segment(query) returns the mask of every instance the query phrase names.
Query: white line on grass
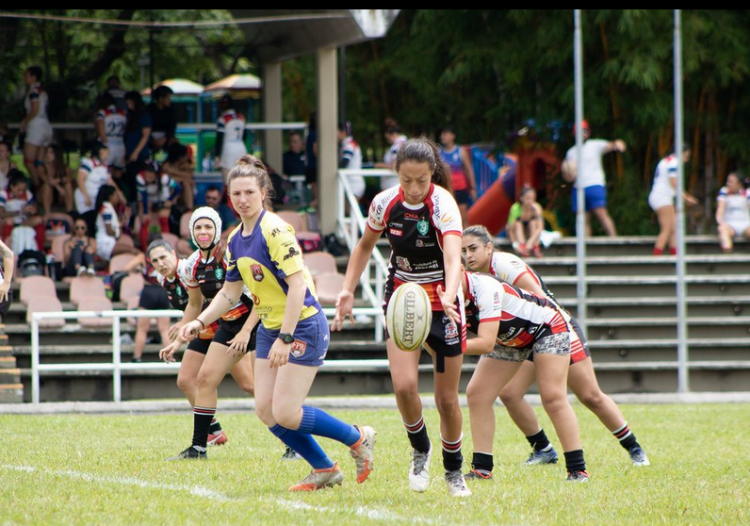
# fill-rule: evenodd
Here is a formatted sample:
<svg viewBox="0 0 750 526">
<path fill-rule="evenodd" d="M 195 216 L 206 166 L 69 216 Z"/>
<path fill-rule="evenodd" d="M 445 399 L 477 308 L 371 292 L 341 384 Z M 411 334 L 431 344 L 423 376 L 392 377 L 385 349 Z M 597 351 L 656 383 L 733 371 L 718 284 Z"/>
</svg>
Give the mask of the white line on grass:
<svg viewBox="0 0 750 526">
<path fill-rule="evenodd" d="M 0 468 L 12 471 L 17 471 L 30 473 L 39 472 L 54 476 L 59 476 L 83 480 L 87 482 L 109 483 L 110 484 L 136 486 L 144 488 L 164 490 L 167 491 L 181 491 L 188 492 L 193 495 L 221 501 L 231 501 L 238 500 L 218 492 L 199 486 L 178 485 L 161 483 L 148 481 L 132 477 L 113 477 L 101 476 L 88 473 L 69 470 L 52 470 L 44 468 L 38 468 L 30 466 L 8 465 L 0 465 Z"/>
<path fill-rule="evenodd" d="M 425 524 L 437 524 L 435 520 L 428 518 L 416 516 L 402 516 L 387 510 L 358 506 L 352 510 L 356 515 L 375 520 L 391 522 L 398 521 Z M 314 506 L 303 502 L 286 500 L 280 498 L 275 500 L 281 507 L 296 511 L 298 510 L 307 511 L 313 511 L 321 513 L 332 513 L 341 514 L 341 508 L 333 508 L 322 506 Z"/>
</svg>

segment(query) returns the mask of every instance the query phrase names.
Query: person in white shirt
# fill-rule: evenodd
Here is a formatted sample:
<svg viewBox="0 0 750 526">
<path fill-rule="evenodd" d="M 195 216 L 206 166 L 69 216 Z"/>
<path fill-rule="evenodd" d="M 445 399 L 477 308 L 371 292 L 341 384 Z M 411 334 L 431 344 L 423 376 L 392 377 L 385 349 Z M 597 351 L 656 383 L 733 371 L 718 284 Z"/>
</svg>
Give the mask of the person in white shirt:
<svg viewBox="0 0 750 526">
<path fill-rule="evenodd" d="M 141 252 L 131 245 L 118 241 L 121 234 L 121 224 L 115 207 L 121 202 L 122 196 L 116 188 L 110 185 L 103 185 L 99 191 L 96 200 L 97 217 L 96 222 L 96 236 L 97 254 L 103 261 L 110 261 L 113 256 L 120 254 L 138 254 Z"/>
<path fill-rule="evenodd" d="M 627 148 L 622 140 L 609 141 L 600 139 L 590 139 L 590 127 L 585 119 L 582 123 L 584 143 L 582 147 L 582 165 L 579 170 L 576 165 L 577 154 L 575 145 L 568 150 L 562 166 L 562 176 L 568 182 L 576 182 L 572 195 L 572 207 L 574 212 L 578 211 L 577 200 L 577 187 L 583 184 L 585 196 L 586 226 L 586 235 L 590 236 L 591 232 L 590 221 L 591 212 L 596 216 L 608 236 L 613 237 L 617 235 L 615 226 L 607 210 L 607 196 L 605 182 L 605 175 L 602 163 L 602 156 L 611 152 L 624 152 Z"/>
<path fill-rule="evenodd" d="M 648 200 L 650 207 L 656 212 L 660 228 L 655 244 L 653 254 L 657 256 L 662 255 L 668 243 L 671 255 L 676 254 L 676 221 L 675 200 L 677 184 L 678 156 L 673 153 L 660 161 L 656 169 L 652 188 Z M 687 203 L 694 204 L 698 202 L 694 197 L 683 191 L 683 198 Z M 690 149 L 684 149 L 682 156 L 682 163 L 687 163 L 690 157 Z"/>
<path fill-rule="evenodd" d="M 339 123 L 338 134 L 338 138 L 340 142 L 339 157 L 339 167 L 344 169 L 361 170 L 362 166 L 362 152 L 360 147 L 357 142 L 353 139 L 351 129 L 351 123 Z M 349 177 L 349 182 L 352 190 L 357 199 L 361 199 L 365 192 L 366 187 L 363 175 L 353 175 Z"/>
<path fill-rule="evenodd" d="M 124 136 L 127 123 L 127 112 L 117 108 L 114 97 L 109 93 L 106 92 L 98 98 L 98 110 L 95 117 L 95 127 L 99 142 L 106 145 L 109 150 L 109 155 L 107 164 L 112 172 L 115 179 L 119 179 L 125 167 L 125 151 Z"/>
<path fill-rule="evenodd" d="M 39 177 L 37 168 L 43 161 L 46 149 L 53 141 L 53 131 L 48 116 L 49 98 L 47 92 L 41 86 L 43 71 L 39 66 L 31 66 L 25 70 L 23 77 L 24 82 L 30 87 L 24 101 L 27 116 L 20 122 L 20 132 L 25 135 L 23 150 L 24 158 L 24 163 L 31 177 L 32 185 L 35 191 L 39 184 Z"/>
<path fill-rule="evenodd" d="M 220 167 L 224 181 L 226 181 L 226 177 L 229 172 L 235 165 L 237 160 L 247 154 L 246 146 L 244 142 L 245 132 L 245 121 L 244 117 L 232 108 L 232 98 L 228 94 L 221 97 L 219 101 L 219 108 L 222 112 L 217 121 L 216 150 L 216 164 Z"/>
<path fill-rule="evenodd" d="M 726 181 L 726 185 L 720 189 L 717 199 L 717 204 L 716 218 L 721 248 L 726 254 L 733 251 L 733 237 L 743 237 L 750 240 L 750 192 L 743 185 L 738 173 L 730 173 Z"/>
<path fill-rule="evenodd" d="M 74 197 L 77 213 L 82 214 L 95 209 L 94 204 L 100 189 L 103 185 L 108 184 L 114 186 L 124 203 L 122 195 L 112 177 L 107 164 L 109 153 L 107 146 L 97 142 L 91 147 L 91 156 L 87 158 L 82 158 L 77 177 L 77 188 L 74 193 Z"/>
<path fill-rule="evenodd" d="M 387 129 L 385 133 L 385 138 L 391 146 L 384 155 L 382 163 L 377 163 L 374 167 L 379 168 L 392 169 L 395 173 L 395 166 L 396 156 L 401 145 L 408 140 L 407 136 L 402 133 L 399 127 L 395 126 Z M 382 177 L 380 181 L 381 183 L 381 190 L 387 190 L 399 184 L 398 175 L 390 177 Z"/>
</svg>

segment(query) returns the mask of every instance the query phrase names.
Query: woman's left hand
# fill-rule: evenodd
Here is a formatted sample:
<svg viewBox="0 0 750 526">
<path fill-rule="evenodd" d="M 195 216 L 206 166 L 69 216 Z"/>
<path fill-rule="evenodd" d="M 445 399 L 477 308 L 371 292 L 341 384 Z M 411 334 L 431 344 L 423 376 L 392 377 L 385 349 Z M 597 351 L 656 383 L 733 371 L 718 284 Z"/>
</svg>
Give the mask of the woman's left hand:
<svg viewBox="0 0 750 526">
<path fill-rule="evenodd" d="M 477 192 L 476 188 L 473 188 L 468 191 L 473 202 L 476 202 L 477 200 Z"/>
<path fill-rule="evenodd" d="M 9 280 L 5 280 L 1 285 L 0 283 L 0 302 L 5 301 L 8 297 L 8 292 L 10 288 L 11 284 Z"/>
<path fill-rule="evenodd" d="M 245 354 L 247 351 L 251 333 L 251 331 L 243 328 L 237 333 L 233 339 L 228 341 L 228 347 L 226 352 L 227 354 L 232 353 L 235 358 Z"/>
<path fill-rule="evenodd" d="M 456 297 L 449 297 L 444 290 L 442 285 L 438 285 L 437 289 L 437 293 L 443 307 L 444 312 L 457 326 L 461 326 L 461 319 L 460 314 L 456 306 Z"/>
<path fill-rule="evenodd" d="M 292 344 L 287 344 L 279 339 L 276 339 L 273 344 L 269 353 L 268 358 L 270 361 L 270 368 L 276 368 L 281 367 L 288 363 Z"/>
</svg>

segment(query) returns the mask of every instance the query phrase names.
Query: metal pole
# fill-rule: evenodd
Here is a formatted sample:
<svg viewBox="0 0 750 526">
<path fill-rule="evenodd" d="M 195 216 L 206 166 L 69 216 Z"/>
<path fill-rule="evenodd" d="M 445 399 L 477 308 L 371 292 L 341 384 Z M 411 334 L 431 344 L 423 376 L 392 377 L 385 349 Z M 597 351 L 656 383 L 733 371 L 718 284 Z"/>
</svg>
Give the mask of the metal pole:
<svg viewBox="0 0 750 526">
<path fill-rule="evenodd" d="M 149 67 L 149 85 L 151 101 L 154 102 L 153 92 L 155 80 L 154 73 L 154 30 L 149 28 L 149 60 L 150 58 Z"/>
<path fill-rule="evenodd" d="M 345 90 L 346 82 L 346 48 L 343 46 L 339 48 L 339 67 L 338 71 L 339 75 L 339 120 L 342 122 L 346 122 L 347 118 L 346 109 L 346 94 Z"/>
<path fill-rule="evenodd" d="M 579 184 L 579 177 L 576 176 L 576 189 L 578 206 L 576 228 L 577 282 L 576 292 L 578 305 L 577 318 L 584 333 L 586 333 L 587 327 L 586 284 L 586 264 L 585 259 L 586 255 L 585 236 L 585 196 L 583 186 Z M 583 117 L 583 77 L 582 73 L 583 65 L 582 53 L 581 10 L 574 10 L 574 61 L 575 105 L 576 169 L 579 176 L 582 165 L 582 157 L 583 135 L 582 125 Z"/>
<path fill-rule="evenodd" d="M 683 195 L 684 181 L 684 167 L 682 159 L 683 145 L 683 104 L 682 81 L 681 15 L 681 10 L 674 10 L 674 89 L 675 133 L 675 151 L 678 161 L 678 168 L 676 202 L 676 217 L 677 261 L 676 265 L 677 279 L 676 291 L 677 295 L 678 379 L 678 392 L 683 393 L 689 392 L 689 380 L 687 334 L 687 314 L 685 277 L 686 273 L 685 258 L 686 253 L 685 232 L 685 220 Z"/>
<path fill-rule="evenodd" d="M 40 373 L 39 369 L 40 361 L 39 332 L 39 322 L 34 315 L 32 316 L 31 333 L 32 355 L 32 404 L 40 404 Z"/>
<path fill-rule="evenodd" d="M 121 350 L 121 320 L 119 316 L 114 316 L 113 319 L 113 371 L 113 396 L 114 402 L 118 403 L 121 402 Z"/>
</svg>

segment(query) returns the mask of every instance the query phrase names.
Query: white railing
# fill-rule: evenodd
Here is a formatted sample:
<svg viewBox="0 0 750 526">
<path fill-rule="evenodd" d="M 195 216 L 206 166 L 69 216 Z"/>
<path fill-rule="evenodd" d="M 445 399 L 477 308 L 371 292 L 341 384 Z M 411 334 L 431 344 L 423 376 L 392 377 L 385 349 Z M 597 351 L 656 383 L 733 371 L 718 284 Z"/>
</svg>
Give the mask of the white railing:
<svg viewBox="0 0 750 526">
<path fill-rule="evenodd" d="M 366 227 L 366 219 L 360 210 L 358 200 L 351 188 L 349 177 L 353 175 L 382 178 L 396 176 L 395 172 L 385 169 L 361 169 L 357 170 L 341 169 L 338 172 L 338 203 L 337 232 L 339 236 L 344 239 L 350 253 L 353 251 Z M 360 280 L 363 298 L 374 307 L 382 307 L 385 285 L 388 274 L 388 264 L 376 246 Z M 383 342 L 383 328 L 382 309 L 380 315 L 376 317 L 376 342 Z M 373 290 L 373 280 L 375 286 Z"/>
<path fill-rule="evenodd" d="M 133 311 L 120 310 L 98 312 L 88 311 L 48 312 L 36 312 L 32 314 L 31 327 L 32 380 L 32 404 L 40 404 L 40 377 L 42 372 L 105 371 L 113 371 L 113 402 L 122 402 L 122 371 L 175 371 L 179 369 L 179 363 L 152 362 L 148 363 L 122 363 L 121 356 L 122 349 L 120 339 L 122 318 L 181 318 L 184 312 L 177 310 L 137 310 Z M 103 318 L 112 319 L 112 363 L 68 363 L 40 364 L 40 321 L 48 319 L 80 319 L 83 318 Z M 379 306 L 370 308 L 354 308 L 354 314 L 371 316 L 375 318 L 376 334 L 380 331 L 382 342 L 382 310 Z M 332 318 L 336 311 L 332 308 L 324 308 L 323 311 L 327 317 Z M 52 335 L 58 331 L 50 331 Z"/>
</svg>

